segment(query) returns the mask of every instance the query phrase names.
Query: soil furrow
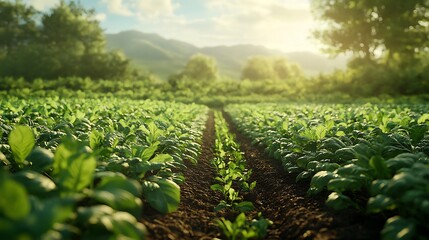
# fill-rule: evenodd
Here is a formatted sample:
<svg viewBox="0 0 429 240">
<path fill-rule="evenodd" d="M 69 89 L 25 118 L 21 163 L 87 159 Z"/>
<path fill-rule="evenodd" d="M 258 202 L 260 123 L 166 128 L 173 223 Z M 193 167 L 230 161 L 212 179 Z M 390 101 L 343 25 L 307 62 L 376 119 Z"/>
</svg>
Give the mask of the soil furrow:
<svg viewBox="0 0 429 240">
<path fill-rule="evenodd" d="M 244 152 L 248 168 L 253 170 L 251 181 L 257 181 L 257 185 L 250 197 L 255 204 L 257 211 L 261 211 L 263 216 L 275 222 L 270 228 L 266 239 L 377 239 L 379 230 L 377 226 L 365 226 L 365 224 L 371 224 L 371 221 L 365 222 L 365 217 L 355 212 L 347 212 L 340 215 L 332 212 L 324 206 L 324 196 L 319 196 L 315 198 L 310 198 L 305 195 L 308 188 L 308 183 L 296 183 L 295 180 L 296 175 L 285 172 L 282 167 L 279 161 L 275 160 L 264 154 L 262 149 L 252 146 L 251 141 L 237 130 L 229 115 L 224 112 L 224 116 L 230 126 L 230 131 L 236 135 L 236 139 L 241 146 L 241 150 Z"/>
<path fill-rule="evenodd" d="M 210 187 L 214 182 L 215 172 L 210 163 L 213 156 L 213 151 L 215 139 L 214 120 L 213 113 L 211 110 L 209 115 L 203 135 L 202 144 L 202 151 L 197 166 L 190 163 L 186 163 L 187 167 L 183 172 L 185 179 L 185 183 L 181 185 L 181 200 L 179 209 L 175 212 L 166 215 L 162 215 L 150 210 L 146 209 L 142 221 L 147 227 L 151 235 L 150 239 L 212 239 L 220 236 L 219 231 L 213 220 L 219 216 L 212 210 L 219 203 L 221 196 L 210 189 Z"/>
</svg>

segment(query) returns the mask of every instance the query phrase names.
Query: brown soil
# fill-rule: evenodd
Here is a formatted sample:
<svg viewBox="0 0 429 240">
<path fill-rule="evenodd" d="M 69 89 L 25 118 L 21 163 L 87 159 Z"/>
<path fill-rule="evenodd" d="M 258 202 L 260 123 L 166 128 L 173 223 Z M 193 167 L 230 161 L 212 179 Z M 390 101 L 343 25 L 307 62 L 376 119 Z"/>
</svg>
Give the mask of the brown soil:
<svg viewBox="0 0 429 240">
<path fill-rule="evenodd" d="M 213 148 L 215 139 L 214 122 L 213 112 L 210 112 L 203 135 L 202 148 L 202 152 L 197 165 L 186 163 L 187 167 L 183 172 L 185 179 L 185 183 L 181 185 L 181 201 L 178 211 L 165 215 L 161 215 L 150 209 L 145 209 L 144 216 L 142 222 L 148 229 L 151 235 L 150 239 L 212 239 L 216 237 L 220 237 L 219 231 L 213 220 L 219 217 L 213 210 L 215 206 L 220 202 L 221 196 L 211 190 L 210 187 L 214 182 L 215 173 L 210 164 L 213 154 Z"/>
<path fill-rule="evenodd" d="M 324 206 L 324 202 L 325 196 L 319 196 L 315 198 L 309 198 L 306 194 L 308 187 L 308 183 L 295 183 L 296 174 L 289 174 L 283 170 L 280 161 L 271 158 L 263 153 L 263 150 L 251 145 L 251 141 L 238 131 L 228 115 L 224 113 L 224 116 L 230 127 L 231 132 L 236 135 L 236 139 L 241 146 L 241 150 L 244 152 L 248 168 L 253 170 L 251 181 L 258 181 L 252 198 L 256 198 L 255 205 L 258 211 L 262 212 L 263 216 L 275 222 L 270 228 L 268 234 L 267 239 L 378 239 L 380 230 L 384 222 L 376 216 L 366 216 L 362 213 L 355 211 L 342 212 L 341 214 L 332 212 Z"/>
</svg>

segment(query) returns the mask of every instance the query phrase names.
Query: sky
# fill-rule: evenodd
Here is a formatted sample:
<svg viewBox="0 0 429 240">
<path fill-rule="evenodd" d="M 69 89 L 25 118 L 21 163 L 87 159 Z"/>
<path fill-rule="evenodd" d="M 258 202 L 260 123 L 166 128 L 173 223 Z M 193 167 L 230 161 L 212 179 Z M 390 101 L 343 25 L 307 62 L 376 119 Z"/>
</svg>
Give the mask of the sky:
<svg viewBox="0 0 429 240">
<path fill-rule="evenodd" d="M 270 48 L 281 50 L 286 52 L 303 51 L 319 52 L 321 46 L 311 35 L 311 31 L 315 29 L 316 25 L 310 10 L 310 0 L 79 0 L 84 7 L 95 9 L 102 28 L 108 33 L 115 33 L 127 30 L 137 30 L 148 33 L 156 33 L 164 37 L 184 41 L 200 47 L 223 45 L 248 44 L 261 45 Z M 59 0 L 23 0 L 27 3 L 42 11 L 49 11 L 49 8 L 58 4 Z"/>
</svg>

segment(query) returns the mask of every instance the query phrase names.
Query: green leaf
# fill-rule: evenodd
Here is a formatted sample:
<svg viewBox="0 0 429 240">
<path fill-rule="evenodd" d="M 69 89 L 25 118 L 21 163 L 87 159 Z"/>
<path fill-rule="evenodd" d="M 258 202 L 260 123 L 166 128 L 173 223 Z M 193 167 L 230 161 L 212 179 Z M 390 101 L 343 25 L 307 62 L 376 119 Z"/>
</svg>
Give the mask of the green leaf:
<svg viewBox="0 0 429 240">
<path fill-rule="evenodd" d="M 384 195 L 378 195 L 374 197 L 371 197 L 368 201 L 367 206 L 367 210 L 370 212 L 377 213 L 386 210 L 392 210 L 396 207 L 395 202 L 393 199 Z"/>
<path fill-rule="evenodd" d="M 306 171 L 303 171 L 297 176 L 295 181 L 298 182 L 304 180 L 309 179 L 313 176 L 312 175 L 310 172 Z"/>
<path fill-rule="evenodd" d="M 298 158 L 296 161 L 297 166 L 302 167 L 300 168 L 305 168 L 310 161 L 311 161 L 310 157 L 306 156 L 301 156 L 303 157 Z"/>
<path fill-rule="evenodd" d="M 342 194 L 336 192 L 332 192 L 328 197 L 325 203 L 326 203 L 327 206 L 334 209 L 335 210 L 342 210 L 351 207 L 357 207 L 355 203 L 348 197 Z"/>
<path fill-rule="evenodd" d="M 145 198 L 152 207 L 162 213 L 165 214 L 175 211 L 178 209 L 180 201 L 180 188 L 177 184 L 172 181 L 167 179 L 157 178 L 153 178 L 151 181 L 159 187 L 148 187 L 147 184 L 143 184 L 143 194 Z"/>
<path fill-rule="evenodd" d="M 28 193 L 39 197 L 43 197 L 43 195 L 55 189 L 56 187 L 55 183 L 49 178 L 39 173 L 31 171 L 22 171 L 13 175 L 13 179 L 18 182 L 22 184 L 26 189 Z"/>
<path fill-rule="evenodd" d="M 414 163 L 418 161 L 419 157 L 419 155 L 411 153 L 403 153 L 398 155 L 393 158 L 387 160 L 386 163 L 387 167 L 393 172 L 397 172 L 399 170 L 403 168 L 410 168 Z"/>
<path fill-rule="evenodd" d="M 319 140 L 324 138 L 326 135 L 328 130 L 329 130 L 326 126 L 322 125 L 318 125 L 315 129 L 315 134 L 317 138 L 317 139 L 314 140 Z"/>
<path fill-rule="evenodd" d="M 420 124 L 421 124 L 429 120 L 429 113 L 427 113 L 423 114 L 418 120 L 417 123 Z"/>
<path fill-rule="evenodd" d="M 333 179 L 337 177 L 334 173 L 326 171 L 321 171 L 317 173 L 313 176 L 313 177 L 310 184 L 310 188 L 308 191 L 309 194 L 316 194 L 320 192 L 321 192 L 331 179 Z"/>
<path fill-rule="evenodd" d="M 359 176 L 363 175 L 364 176 L 368 174 L 368 169 L 364 168 L 354 164 L 348 164 L 344 166 L 339 168 L 335 171 L 337 174 L 343 177 L 352 177 Z"/>
<path fill-rule="evenodd" d="M 77 192 L 83 189 L 87 186 L 92 182 L 93 176 L 96 166 L 96 162 L 95 157 L 83 154 L 70 159 L 70 163 L 68 169 L 60 173 L 60 185 L 64 188 L 73 192 Z"/>
<path fill-rule="evenodd" d="M 100 238 L 101 234 L 105 237 L 110 237 L 114 239 L 144 239 L 147 234 L 147 231 L 144 225 L 138 222 L 136 218 L 132 215 L 128 213 L 124 212 L 119 212 L 114 210 L 110 207 L 105 205 L 96 205 L 98 206 L 86 207 L 79 207 L 77 215 L 77 222 L 84 226 L 88 227 L 88 232 L 85 233 L 85 237 L 89 239 L 95 239 Z M 106 229 L 110 234 L 106 234 Z M 98 231 L 101 227 L 102 231 Z"/>
<path fill-rule="evenodd" d="M 389 169 L 384 159 L 380 156 L 373 156 L 370 160 L 369 165 L 370 163 L 370 166 L 375 172 L 377 178 L 380 179 L 387 179 L 391 178 L 391 174 Z"/>
<path fill-rule="evenodd" d="M 246 216 L 243 212 L 241 213 L 237 216 L 235 220 L 235 224 L 237 224 L 237 226 L 243 226 L 246 222 Z"/>
<path fill-rule="evenodd" d="M 154 157 L 154 158 L 149 161 L 152 163 L 163 163 L 172 162 L 174 160 L 172 156 L 168 154 L 160 154 Z"/>
<path fill-rule="evenodd" d="M 409 130 L 409 134 L 413 144 L 417 144 L 418 143 L 423 139 L 425 135 L 428 131 L 428 125 L 424 124 L 413 125 Z"/>
<path fill-rule="evenodd" d="M 239 203 L 235 205 L 234 204 L 234 209 L 235 209 L 243 213 L 244 212 L 248 212 L 254 210 L 255 208 L 252 202 L 246 201 L 244 201 Z"/>
<path fill-rule="evenodd" d="M 53 228 L 56 224 L 64 222 L 73 218 L 73 211 L 75 203 L 75 199 L 71 198 L 50 198 L 38 201 L 35 205 L 37 206 L 27 219 L 27 224 L 30 224 L 29 228 L 32 229 L 32 232 L 40 236 L 44 235 Z"/>
<path fill-rule="evenodd" d="M 140 199 L 141 187 L 136 181 L 132 180 L 128 180 L 121 177 L 104 177 L 94 190 L 94 198 L 98 201 L 106 204 L 117 210 L 129 212 L 136 217 L 140 217 L 142 209 L 142 203 Z"/>
<path fill-rule="evenodd" d="M 125 212 L 117 212 L 111 216 L 113 229 L 112 230 L 116 235 L 118 239 L 145 239 L 147 234 L 148 234 L 145 226 L 139 222 L 131 215 Z"/>
<path fill-rule="evenodd" d="M 211 190 L 216 191 L 224 192 L 222 191 L 224 191 L 224 187 L 219 184 L 214 184 L 210 186 Z"/>
<path fill-rule="evenodd" d="M 414 239 L 416 228 L 415 224 L 413 221 L 403 218 L 399 216 L 395 216 L 388 219 L 381 233 L 381 236 L 383 240 L 403 240 Z"/>
<path fill-rule="evenodd" d="M 221 201 L 214 209 L 215 212 L 231 207 L 232 206 L 228 204 L 224 201 Z"/>
<path fill-rule="evenodd" d="M 355 191 L 360 190 L 361 186 L 362 187 L 360 183 L 357 181 L 353 179 L 349 178 L 337 178 L 329 181 L 327 185 L 328 190 L 338 192 L 351 191 Z"/>
<path fill-rule="evenodd" d="M 149 161 L 149 160 L 153 155 L 158 148 L 160 142 L 158 141 L 152 144 L 143 151 L 140 157 L 143 161 Z"/>
<path fill-rule="evenodd" d="M 349 161 L 355 158 L 356 158 L 357 153 L 356 152 L 353 148 L 349 147 L 346 147 L 339 149 L 336 151 L 335 152 L 335 158 L 340 161 L 342 162 Z"/>
<path fill-rule="evenodd" d="M 136 197 L 131 193 L 125 190 L 115 188 L 117 189 L 101 190 L 94 190 L 93 195 L 94 199 L 101 203 L 103 203 L 115 209 L 120 211 L 124 211 L 129 213 L 136 217 L 136 218 L 141 216 L 142 208 L 142 203 L 140 199 Z"/>
<path fill-rule="evenodd" d="M 10 146 L 16 163 L 20 163 L 20 164 L 24 163 L 25 160 L 32 150 L 35 144 L 35 138 L 33 132 L 31 128 L 27 126 L 17 126 L 11 132 L 9 136 L 8 142 Z"/>
<path fill-rule="evenodd" d="M 93 175 L 96 167 L 96 159 L 92 155 L 89 148 L 82 143 L 67 138 L 63 140 L 63 142 L 57 149 L 54 159 L 54 166 L 56 166 L 59 171 L 54 171 L 57 172 L 58 183 L 61 187 L 63 189 L 69 192 L 79 192 L 91 183 L 93 179 Z"/>
<path fill-rule="evenodd" d="M 108 172 L 102 172 L 102 174 L 98 173 L 96 175 L 97 177 L 101 177 L 101 178 L 100 182 L 96 185 L 96 189 L 99 190 L 106 190 L 108 191 L 114 189 L 122 189 L 127 191 L 131 193 L 135 196 L 137 197 L 141 196 L 142 192 L 142 189 L 140 184 L 136 181 L 131 179 L 127 179 L 126 176 L 120 173 Z"/>
<path fill-rule="evenodd" d="M 390 182 L 390 180 L 381 179 L 379 180 L 375 180 L 372 182 L 371 189 L 370 188 L 371 195 L 375 195 L 379 194 L 384 193 L 388 186 Z"/>
<path fill-rule="evenodd" d="M 89 144 L 90 148 L 94 150 L 95 149 L 99 147 L 101 145 L 104 138 L 104 134 L 101 132 L 94 129 L 95 130 L 92 130 L 89 136 Z"/>
<path fill-rule="evenodd" d="M 46 149 L 41 148 L 39 147 L 35 147 L 28 156 L 27 159 L 31 164 L 31 169 L 38 171 L 43 171 L 52 166 L 52 165 L 54 161 L 54 156 L 52 152 Z"/>
<path fill-rule="evenodd" d="M 0 215 L 3 215 L 10 219 L 15 220 L 25 219 L 29 214 L 31 209 L 29 197 L 27 192 L 23 186 L 17 182 L 5 176 L 0 176 L 0 187 L 1 191 L 0 204 Z"/>
</svg>

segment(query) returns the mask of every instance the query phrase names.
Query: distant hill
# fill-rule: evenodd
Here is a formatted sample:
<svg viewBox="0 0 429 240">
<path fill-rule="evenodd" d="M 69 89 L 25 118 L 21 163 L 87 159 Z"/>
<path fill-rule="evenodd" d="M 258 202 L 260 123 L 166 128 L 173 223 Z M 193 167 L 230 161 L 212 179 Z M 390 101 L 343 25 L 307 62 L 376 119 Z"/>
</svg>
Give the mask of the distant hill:
<svg viewBox="0 0 429 240">
<path fill-rule="evenodd" d="M 132 60 L 134 66 L 154 73 L 164 79 L 170 75 L 176 73 L 181 70 L 191 56 L 195 54 L 200 53 L 214 57 L 217 61 L 221 74 L 233 78 L 239 78 L 241 70 L 248 58 L 254 56 L 275 56 L 284 57 L 300 65 L 306 74 L 311 75 L 317 74 L 323 72 L 329 72 L 337 68 L 344 68 L 346 64 L 346 58 L 341 58 L 333 60 L 320 55 L 309 52 L 294 52 L 286 53 L 261 46 L 251 45 L 247 45 L 221 46 L 200 48 L 188 43 L 172 39 L 166 39 L 156 34 L 152 34 L 135 31 L 125 31 L 115 34 L 106 34 L 107 46 L 109 50 L 122 50 L 126 56 Z"/>
</svg>

